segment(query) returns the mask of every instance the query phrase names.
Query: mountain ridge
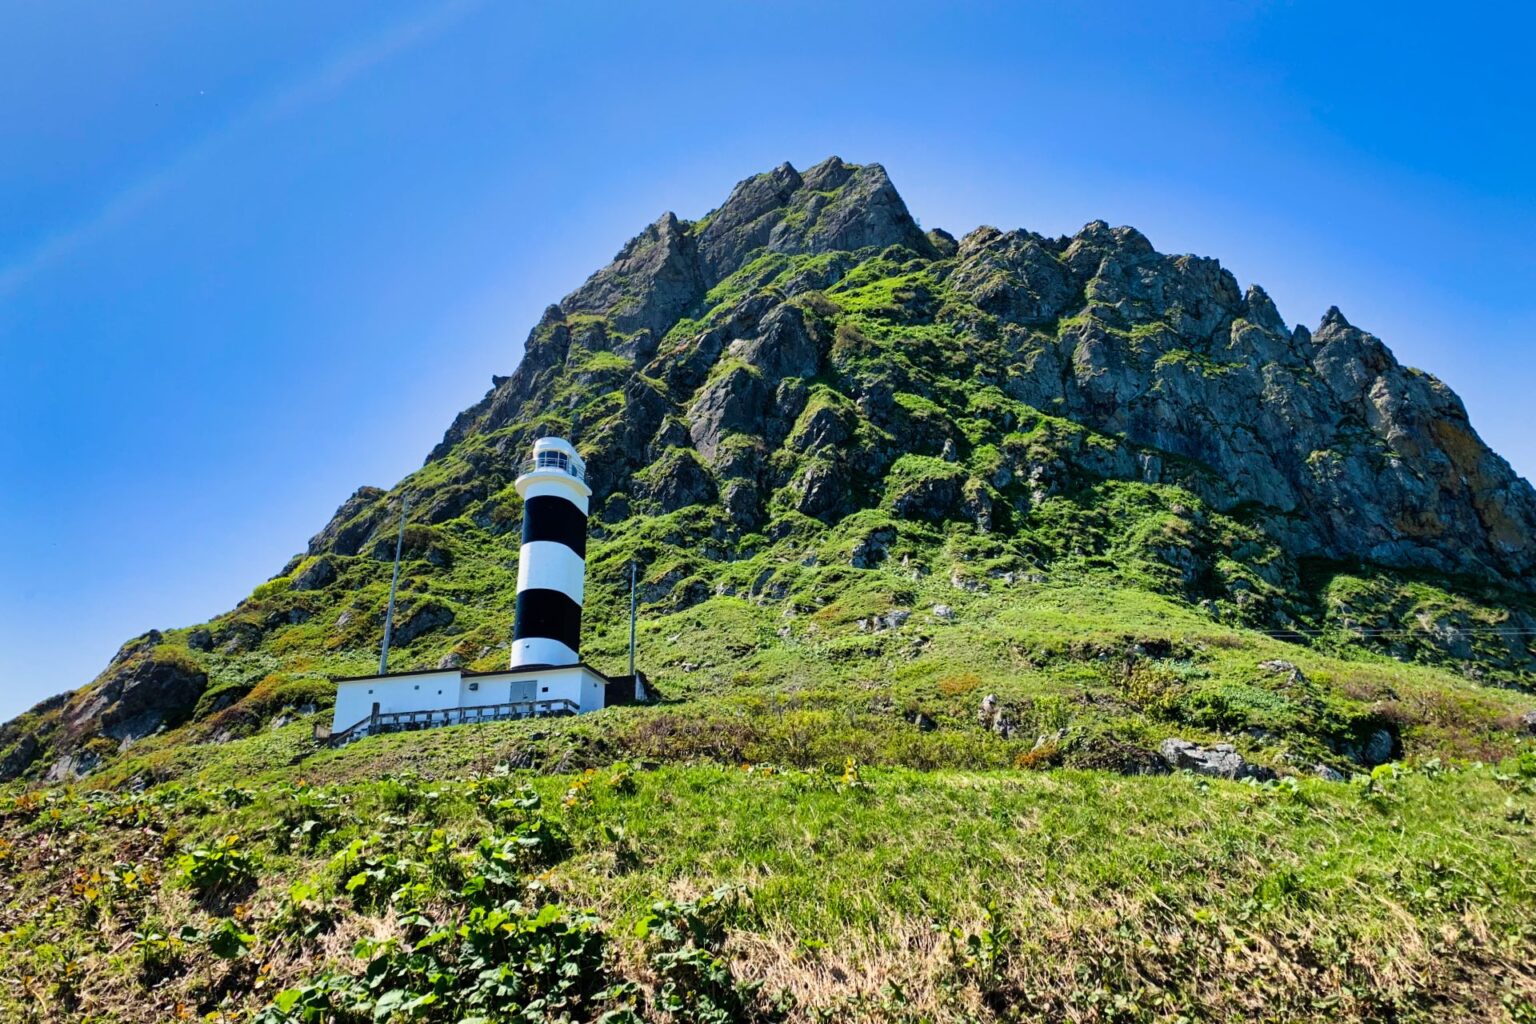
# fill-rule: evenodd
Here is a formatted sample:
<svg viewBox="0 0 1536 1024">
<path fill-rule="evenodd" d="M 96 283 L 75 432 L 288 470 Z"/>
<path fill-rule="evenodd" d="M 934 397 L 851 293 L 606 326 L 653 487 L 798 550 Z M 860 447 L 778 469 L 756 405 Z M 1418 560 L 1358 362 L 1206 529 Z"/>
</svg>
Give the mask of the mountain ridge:
<svg viewBox="0 0 1536 1024">
<path fill-rule="evenodd" d="M 1221 623 L 1452 667 L 1469 679 L 1529 690 L 1536 662 L 1526 631 L 1536 631 L 1536 493 L 1474 431 L 1459 398 L 1432 375 L 1400 366 L 1384 344 L 1330 307 L 1315 330 L 1288 326 L 1260 285 L 1245 289 L 1213 258 L 1161 255 L 1139 231 L 1095 220 L 1070 237 L 980 226 L 962 237 L 920 229 L 882 167 L 830 158 L 801 173 L 787 163 L 738 183 L 723 204 L 694 222 L 666 212 L 539 319 L 516 368 L 455 419 L 419 469 L 392 488 L 359 487 L 292 561 L 234 610 L 203 625 L 137 637 L 85 690 L 47 702 L 0 730 L 0 775 L 71 777 L 166 729 L 226 738 L 328 699 L 328 674 L 366 669 L 382 623 L 383 580 L 402 494 L 413 495 L 394 645 L 407 664 L 494 664 L 505 651 L 520 505 L 511 484 L 534 436 L 570 435 L 585 455 L 594 492 L 591 645 L 612 646 L 611 565 L 633 556 L 647 571 L 641 601 L 658 617 L 734 600 L 781 612 L 786 625 L 729 640 L 762 658 L 817 629 L 833 610 L 863 602 L 828 628 L 861 630 L 913 599 L 912 581 L 937 574 L 963 594 L 1081 579 L 1164 594 Z M 717 628 L 730 634 L 734 606 L 720 604 Z"/>
<path fill-rule="evenodd" d="M 1388 444 L 1410 444 L 1406 453 L 1387 452 L 1393 463 L 1422 456 L 1414 470 L 1444 491 L 1466 487 L 1472 508 L 1440 502 L 1458 527 L 1446 548 L 1477 548 L 1476 556 L 1411 541 L 1434 527 L 1420 519 L 1378 524 L 1374 543 L 1295 544 L 1299 554 L 1365 558 L 1394 565 L 1495 575 L 1530 590 L 1536 557 L 1536 492 L 1478 438 L 1457 395 L 1430 374 L 1400 366 L 1379 339 L 1352 326 L 1335 305 L 1324 314 L 1316 332 L 1286 326 L 1268 295 L 1257 284 L 1240 293 L 1236 280 L 1213 259 L 1158 254 L 1139 231 L 1094 220 L 1076 235 L 1050 239 L 1028 232 L 978 227 L 958 243 L 943 231 L 922 235 L 880 164 L 852 167 L 833 156 L 801 176 L 788 163 L 739 183 L 722 206 L 690 226 L 669 212 L 623 247 L 614 261 L 549 310 L 529 337 L 522 366 L 457 419 L 427 461 L 441 460 L 475 423 L 478 409 L 493 428 L 538 389 L 530 380 L 547 371 L 546 331 L 564 318 L 607 311 L 619 341 L 610 350 L 641 365 L 655 358 L 659 337 L 758 250 L 788 254 L 901 245 L 938 257 L 941 246 L 955 246 L 959 284 L 1004 324 L 1037 325 L 1066 310 L 1076 284 L 1085 291 L 1086 328 L 1070 358 L 1097 371 L 1109 370 L 1104 334 L 1135 320 L 1146 295 L 1131 278 L 1151 259 L 1170 263 L 1195 284 L 1174 298 L 1184 319 L 1176 326 L 1182 336 L 1211 341 L 1224 323 L 1235 330 L 1228 347 L 1247 360 L 1246 370 L 1296 369 L 1312 359 L 1337 400 Z M 1179 438 L 1187 424 L 1135 420 L 1118 406 L 1127 395 L 1124 381 L 1095 389 L 1091 380 L 1078 381 L 1088 400 L 1076 418 L 1192 459 L 1202 452 Z M 1277 487 L 1255 479 L 1243 494 L 1285 512 L 1303 509 L 1333 534 L 1353 532 L 1319 508 L 1357 508 L 1359 504 L 1325 493 L 1313 500 L 1291 480 Z M 851 202 L 834 203 L 832 228 L 800 234 L 784 228 L 828 208 L 817 186 L 850 184 L 855 183 Z M 1318 402 L 1265 426 L 1279 434 L 1327 417 Z M 1431 489 L 1386 477 L 1402 494 L 1398 506 L 1432 495 Z M 772 372 L 811 371 L 794 353 L 775 352 Z M 1024 383 L 1017 388 L 1033 405 L 1046 409 L 1057 396 Z M 637 305 L 621 283 L 637 278 L 644 283 Z M 1401 416 L 1426 410 L 1435 418 L 1427 425 Z M 1066 274 L 1043 259 L 1053 251 Z M 1513 572 L 1505 573 L 1500 557 L 1509 558 Z M 1266 378 L 1264 396 L 1276 393 Z"/>
</svg>

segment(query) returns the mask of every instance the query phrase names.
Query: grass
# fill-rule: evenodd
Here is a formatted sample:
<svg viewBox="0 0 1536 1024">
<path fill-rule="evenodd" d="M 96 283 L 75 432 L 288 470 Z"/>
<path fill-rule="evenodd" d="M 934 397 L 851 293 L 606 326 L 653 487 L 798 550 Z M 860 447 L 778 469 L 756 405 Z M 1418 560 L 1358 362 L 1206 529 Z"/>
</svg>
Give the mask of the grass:
<svg viewBox="0 0 1536 1024">
<path fill-rule="evenodd" d="M 542 1020 L 829 1021 L 1533 1020 L 1532 757 L 1519 716 L 1532 707 L 1536 601 L 1487 582 L 1288 556 L 1264 509 L 1232 503 L 1212 468 L 1060 417 L 1067 401 L 1032 386 L 1064 332 L 1094 324 L 1124 357 L 1214 376 L 1231 370 L 1157 310 L 1101 307 L 1057 321 L 1055 337 L 1002 322 L 953 286 L 956 263 L 895 248 L 814 255 L 755 252 L 666 331 L 651 362 L 649 342 L 593 312 L 543 322 L 529 341 L 540 397 L 514 409 L 490 399 L 456 443 L 389 492 L 362 489 L 311 555 L 298 557 L 224 616 L 132 640 L 97 683 L 1 727 L 0 838 L 0 1019 L 55 1021 Z M 422 606 L 446 607 L 445 623 L 392 647 L 392 668 L 505 664 L 519 550 L 518 453 L 544 431 L 577 436 L 595 474 L 582 657 L 613 672 L 626 662 L 629 563 L 641 566 L 639 661 L 664 700 L 585 716 L 387 735 L 336 751 L 315 748 L 310 726 L 330 716 L 332 679 L 375 665 L 400 496 L 412 495 L 397 622 Z M 148 676 L 202 696 L 170 719 L 187 723 L 128 742 L 94 733 L 79 712 L 119 682 Z M 808 378 L 780 383 L 740 360 L 753 310 L 788 302 L 824 356 Z M 1169 737 L 1232 745 L 1281 777 L 1263 787 L 1136 775 Z M 689 446 L 691 393 L 729 376 L 759 406 L 706 463 Z M 43 783 L 66 754 L 94 770 L 73 789 Z M 1381 446 L 1356 430 L 1318 459 Z M 825 195 L 796 208 L 784 223 L 806 232 Z M 1395 762 L 1364 765 L 1385 736 Z M 747 494 L 728 514 L 710 495 Z"/>
<path fill-rule="evenodd" d="M 668 980 L 680 977 L 663 940 L 637 935 L 636 924 L 670 914 L 717 928 L 728 988 L 691 989 L 694 1009 L 713 1000 L 737 999 L 729 1019 L 960 1021 L 1044 1018 L 1088 1021 L 1264 1020 L 1527 1020 L 1536 989 L 1527 950 L 1536 941 L 1536 753 L 1500 768 L 1474 764 L 1382 771 L 1353 785 L 1300 781 L 1266 787 L 1182 777 L 1128 778 L 1092 772 L 870 770 L 854 762 L 800 771 L 767 766 L 624 767 L 564 775 L 508 774 L 491 767 L 451 778 L 405 775 L 325 785 L 306 782 L 315 763 L 275 768 L 241 786 L 175 783 L 123 795 L 78 790 L 18 795 L 0 806 L 0 948 L 7 985 L 0 990 L 6 1020 L 304 1020 L 272 1009 L 352 985 L 368 1016 L 385 992 L 356 986 L 386 972 L 392 986 L 417 984 L 403 963 L 468 930 L 488 903 L 592 930 L 582 954 L 616 994 L 594 996 L 573 1017 L 635 1011 L 652 1020 Z M 457 969 L 459 937 L 431 956 L 448 972 L 435 982 L 442 1007 L 471 997 L 480 983 Z M 427 1004 L 377 1019 L 455 1019 Z M 506 837 L 526 837 L 498 870 L 485 861 Z M 510 993 L 491 1019 L 532 1019 Z M 463 729 L 410 737 L 416 744 L 473 738 Z M 532 959 L 510 962 L 512 972 L 538 984 Z"/>
</svg>

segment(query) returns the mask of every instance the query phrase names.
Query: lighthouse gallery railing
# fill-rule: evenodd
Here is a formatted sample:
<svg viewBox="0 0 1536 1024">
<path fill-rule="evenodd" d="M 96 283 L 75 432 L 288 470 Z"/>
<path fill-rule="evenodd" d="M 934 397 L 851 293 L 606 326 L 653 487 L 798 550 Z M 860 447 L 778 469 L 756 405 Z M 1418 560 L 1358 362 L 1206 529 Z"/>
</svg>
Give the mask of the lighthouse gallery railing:
<svg viewBox="0 0 1536 1024">
<path fill-rule="evenodd" d="M 345 730 L 333 733 L 319 725 L 315 730 L 315 738 L 329 746 L 336 747 L 373 735 L 455 725 L 577 714 L 580 707 L 568 698 L 509 702 L 502 704 L 403 712 L 383 713 L 377 710 Z"/>
</svg>

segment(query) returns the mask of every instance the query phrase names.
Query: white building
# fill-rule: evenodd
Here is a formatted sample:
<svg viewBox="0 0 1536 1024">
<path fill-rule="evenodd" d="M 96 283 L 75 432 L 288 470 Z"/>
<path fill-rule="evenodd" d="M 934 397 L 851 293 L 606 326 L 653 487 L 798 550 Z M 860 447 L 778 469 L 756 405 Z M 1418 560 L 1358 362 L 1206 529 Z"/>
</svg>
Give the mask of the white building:
<svg viewBox="0 0 1536 1024">
<path fill-rule="evenodd" d="M 509 669 L 480 672 L 450 668 L 339 678 L 332 727 L 320 737 L 336 744 L 378 733 L 481 721 L 590 712 L 615 704 L 647 699 L 642 681 L 633 676 L 610 678 L 580 661 L 579 646 L 584 587 L 586 520 L 591 491 L 585 481 L 585 465 L 570 442 L 555 437 L 536 440 L 533 455 L 514 484 L 525 504 L 519 564 L 516 615 Z"/>
<path fill-rule="evenodd" d="M 383 732 L 547 715 L 588 713 L 613 704 L 631 703 L 645 695 L 630 676 L 611 679 L 586 664 L 533 667 L 477 672 L 454 669 L 434 669 L 338 679 L 335 710 L 330 734 L 324 737 L 337 744 Z"/>
</svg>

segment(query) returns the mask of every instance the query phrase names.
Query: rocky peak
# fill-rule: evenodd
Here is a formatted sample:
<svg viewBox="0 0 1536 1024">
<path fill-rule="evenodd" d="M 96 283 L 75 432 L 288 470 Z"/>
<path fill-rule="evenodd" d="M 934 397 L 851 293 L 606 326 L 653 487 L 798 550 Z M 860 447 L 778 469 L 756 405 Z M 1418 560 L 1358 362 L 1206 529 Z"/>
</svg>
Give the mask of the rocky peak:
<svg viewBox="0 0 1536 1024">
<path fill-rule="evenodd" d="M 1111 228 L 1104 220 L 1095 220 L 1086 225 L 1072 238 L 1062 254 L 1062 259 L 1077 278 L 1085 280 L 1094 275 L 1106 257 L 1117 256 L 1124 262 L 1132 261 L 1137 257 L 1155 254 L 1149 240 L 1136 229 L 1126 226 Z"/>
<path fill-rule="evenodd" d="M 1288 334 L 1288 329 L 1272 300 L 1265 290 L 1257 284 L 1251 284 L 1244 294 L 1245 317 L 1253 324 L 1275 334 Z"/>
<path fill-rule="evenodd" d="M 1138 230 L 1095 219 L 1069 238 L 1051 239 L 1026 230 L 975 229 L 961 238 L 920 232 L 882 166 L 832 157 L 802 172 L 787 163 L 739 182 L 722 205 L 693 225 L 666 214 L 625 245 L 614 260 L 546 314 L 529 338 L 522 365 L 455 423 L 433 456 L 446 458 L 471 435 L 558 416 L 592 455 L 598 504 L 616 492 L 655 512 L 719 494 L 742 529 L 762 529 L 773 508 L 790 507 L 830 522 L 881 492 L 884 475 L 901 452 L 944 458 L 957 467 L 942 492 L 961 494 L 967 434 L 954 396 L 983 380 L 1027 408 L 1060 416 L 1142 452 L 1095 464 L 1094 474 L 1160 482 L 1179 465 L 1179 481 L 1219 509 L 1254 508 L 1293 557 L 1349 558 L 1493 576 L 1534 588 L 1536 495 L 1476 437 L 1456 396 L 1431 376 L 1399 367 L 1386 346 L 1330 308 L 1315 332 L 1289 328 L 1262 286 L 1245 289 L 1214 258 L 1160 254 Z M 381 522 L 373 502 L 353 500 L 317 539 L 315 547 L 346 553 Z M 860 282 L 901 275 L 873 307 L 843 285 L 855 272 Z M 990 522 L 1006 494 L 982 495 L 977 482 L 964 503 Z M 465 465 L 454 482 L 470 494 L 485 469 Z M 940 517 L 962 507 L 958 497 L 929 511 Z M 621 358 L 593 371 L 591 358 L 600 352 Z M 497 441 L 497 452 L 516 449 L 520 435 Z M 953 339 L 937 351 L 933 328 Z M 1001 350 L 980 344 L 1000 331 Z M 911 255 L 881 256 L 894 245 Z"/>
<path fill-rule="evenodd" d="M 672 212 L 667 212 L 624 246 L 614 260 L 561 302 L 560 307 L 567 313 L 606 314 L 617 333 L 648 332 L 652 344 L 703 295 L 705 285 L 694 240 Z"/>
<path fill-rule="evenodd" d="M 739 183 L 724 204 L 703 219 L 698 241 L 703 274 L 713 284 L 743 265 L 748 255 L 762 249 L 789 254 L 823 252 L 903 245 L 920 252 L 931 252 L 931 244 L 912 218 L 885 171 L 879 164 L 851 165 L 834 156 L 801 175 L 788 163 Z"/>
</svg>

